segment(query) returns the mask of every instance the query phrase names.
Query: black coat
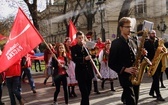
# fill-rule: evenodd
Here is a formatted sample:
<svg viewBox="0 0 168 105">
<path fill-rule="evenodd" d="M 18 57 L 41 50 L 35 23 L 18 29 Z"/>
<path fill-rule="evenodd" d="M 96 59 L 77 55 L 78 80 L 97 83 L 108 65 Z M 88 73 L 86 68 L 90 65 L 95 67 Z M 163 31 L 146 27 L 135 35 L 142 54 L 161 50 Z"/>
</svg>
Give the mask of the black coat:
<svg viewBox="0 0 168 105">
<path fill-rule="evenodd" d="M 75 66 L 75 71 L 76 79 L 82 81 L 90 80 L 93 79 L 94 76 L 91 62 L 90 61 L 90 60 L 87 61 L 83 59 L 88 55 L 85 49 L 81 46 L 77 44 L 71 48 L 71 51 L 72 59 L 76 65 Z"/>
<path fill-rule="evenodd" d="M 110 50 L 109 58 L 108 62 L 108 66 L 112 69 L 118 73 L 119 78 L 121 86 L 127 86 L 125 85 L 129 86 L 132 85 L 129 78 L 130 76 L 131 75 L 125 72 L 122 72 L 123 67 L 124 68 L 127 68 L 132 66 L 135 60 L 135 56 L 132 51 L 128 45 L 126 41 L 123 37 L 120 37 L 118 38 L 113 41 L 112 42 Z"/>
<path fill-rule="evenodd" d="M 147 59 L 148 57 L 151 62 L 155 54 L 155 52 L 158 46 L 158 41 L 157 39 L 154 43 L 152 40 L 148 39 L 146 39 L 144 45 L 145 50 L 146 49 L 148 53 L 147 54 Z"/>
</svg>

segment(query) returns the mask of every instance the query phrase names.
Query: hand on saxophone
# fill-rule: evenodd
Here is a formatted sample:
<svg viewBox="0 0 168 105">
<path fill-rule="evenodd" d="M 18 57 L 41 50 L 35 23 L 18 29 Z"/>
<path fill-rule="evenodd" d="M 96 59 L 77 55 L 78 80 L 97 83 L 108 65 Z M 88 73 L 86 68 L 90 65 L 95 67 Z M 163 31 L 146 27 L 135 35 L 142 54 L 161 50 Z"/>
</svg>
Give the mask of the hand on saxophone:
<svg viewBox="0 0 168 105">
<path fill-rule="evenodd" d="M 146 49 L 144 48 L 141 49 L 141 53 L 143 56 L 147 56 L 147 52 L 148 53 Z"/>
<path fill-rule="evenodd" d="M 133 75 L 137 74 L 138 70 L 136 67 L 128 67 L 130 68 L 125 68 L 124 72 L 126 72 Z"/>
</svg>

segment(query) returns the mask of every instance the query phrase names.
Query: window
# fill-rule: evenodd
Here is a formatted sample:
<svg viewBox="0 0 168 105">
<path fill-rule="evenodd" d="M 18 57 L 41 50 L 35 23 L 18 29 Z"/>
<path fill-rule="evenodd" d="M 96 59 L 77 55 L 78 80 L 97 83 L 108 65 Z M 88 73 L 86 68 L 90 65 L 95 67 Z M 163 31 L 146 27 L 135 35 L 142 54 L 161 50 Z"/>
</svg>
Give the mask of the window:
<svg viewBox="0 0 168 105">
<path fill-rule="evenodd" d="M 135 4 L 135 15 L 138 16 L 142 17 L 146 16 L 147 11 L 146 8 L 146 0 L 134 0 L 136 1 Z"/>
<path fill-rule="evenodd" d="M 166 0 L 166 10 L 168 14 L 168 0 Z"/>
</svg>

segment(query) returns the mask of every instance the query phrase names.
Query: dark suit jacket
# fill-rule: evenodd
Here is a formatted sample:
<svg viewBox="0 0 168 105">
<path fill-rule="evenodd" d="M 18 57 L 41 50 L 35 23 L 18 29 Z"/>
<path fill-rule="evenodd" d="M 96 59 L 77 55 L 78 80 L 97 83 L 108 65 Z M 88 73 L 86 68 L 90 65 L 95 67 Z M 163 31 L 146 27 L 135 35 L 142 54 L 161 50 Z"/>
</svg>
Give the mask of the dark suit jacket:
<svg viewBox="0 0 168 105">
<path fill-rule="evenodd" d="M 89 79 L 90 81 L 94 76 L 91 62 L 89 60 L 87 61 L 83 59 L 88 55 L 85 49 L 81 46 L 77 44 L 71 48 L 72 59 L 76 65 L 75 67 L 75 71 L 76 79 L 81 81 L 85 81 Z"/>
<path fill-rule="evenodd" d="M 135 56 L 132 51 L 128 45 L 126 41 L 123 37 L 120 37 L 118 38 L 113 41 L 112 42 L 110 50 L 109 58 L 108 63 L 109 67 L 118 73 L 119 78 L 121 86 L 129 86 L 133 84 L 131 83 L 129 78 L 130 76 L 131 75 L 125 72 L 122 72 L 123 67 L 124 68 L 127 68 L 132 66 L 135 60 Z"/>
<path fill-rule="evenodd" d="M 147 54 L 147 59 L 148 57 L 150 61 L 151 59 L 151 62 L 155 54 L 155 52 L 158 46 L 158 41 L 156 41 L 154 42 L 149 39 L 146 39 L 144 45 L 145 50 L 146 49 L 148 53 Z"/>
</svg>

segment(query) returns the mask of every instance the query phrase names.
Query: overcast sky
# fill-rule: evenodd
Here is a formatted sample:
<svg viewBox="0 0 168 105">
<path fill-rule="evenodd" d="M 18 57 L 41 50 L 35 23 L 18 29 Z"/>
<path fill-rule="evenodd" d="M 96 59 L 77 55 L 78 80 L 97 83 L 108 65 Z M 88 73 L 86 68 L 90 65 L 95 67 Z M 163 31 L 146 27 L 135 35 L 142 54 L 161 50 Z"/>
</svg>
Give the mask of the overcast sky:
<svg viewBox="0 0 168 105">
<path fill-rule="evenodd" d="M 0 5 L 0 18 L 3 19 L 1 18 L 6 18 L 10 16 L 15 16 L 17 12 L 19 6 L 20 7 L 21 7 L 23 11 L 27 14 L 29 14 L 27 7 L 27 6 L 24 2 L 23 0 L 1 0 Z M 46 1 L 47 0 L 37 0 L 38 2 L 38 11 L 41 11 L 45 9 Z"/>
</svg>

